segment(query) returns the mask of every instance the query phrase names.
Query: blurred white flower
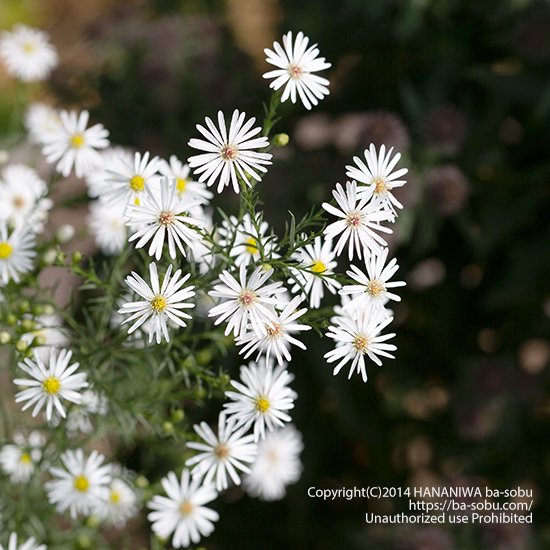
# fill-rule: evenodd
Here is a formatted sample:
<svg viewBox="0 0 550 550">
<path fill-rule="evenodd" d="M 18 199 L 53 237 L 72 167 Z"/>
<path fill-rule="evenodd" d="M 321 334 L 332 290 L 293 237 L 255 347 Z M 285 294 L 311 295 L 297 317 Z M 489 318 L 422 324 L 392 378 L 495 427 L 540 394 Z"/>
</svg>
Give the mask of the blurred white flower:
<svg viewBox="0 0 550 550">
<path fill-rule="evenodd" d="M 34 249 L 35 243 L 34 235 L 30 232 L 26 226 L 22 226 L 9 233 L 5 222 L 0 221 L 0 286 L 6 286 L 11 279 L 17 283 L 20 281 L 20 275 L 24 274 L 32 270 L 33 266 L 33 258 L 37 255 Z"/>
</svg>

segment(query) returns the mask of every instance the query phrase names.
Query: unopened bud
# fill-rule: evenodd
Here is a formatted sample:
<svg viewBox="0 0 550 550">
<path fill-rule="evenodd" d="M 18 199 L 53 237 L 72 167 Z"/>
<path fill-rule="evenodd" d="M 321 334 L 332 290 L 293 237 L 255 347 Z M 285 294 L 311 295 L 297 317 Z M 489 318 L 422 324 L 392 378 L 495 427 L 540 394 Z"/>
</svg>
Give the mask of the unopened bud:
<svg viewBox="0 0 550 550">
<path fill-rule="evenodd" d="M 57 251 L 51 248 L 47 250 L 43 253 L 42 259 L 45 265 L 52 265 L 55 263 L 57 256 Z"/>
<path fill-rule="evenodd" d="M 79 251 L 75 251 L 72 255 L 72 262 L 73 264 L 77 264 L 82 261 L 83 257 L 83 254 Z"/>
<path fill-rule="evenodd" d="M 28 343 L 27 342 L 23 340 L 19 340 L 16 344 L 16 349 L 20 352 L 26 351 L 28 347 Z"/>
<path fill-rule="evenodd" d="M 34 329 L 36 325 L 35 322 L 30 319 L 24 319 L 21 323 L 21 327 L 26 331 L 30 331 Z"/>
<path fill-rule="evenodd" d="M 75 234 L 75 230 L 73 226 L 69 224 L 66 224 L 59 227 L 56 232 L 56 236 L 57 240 L 61 243 L 66 243 L 73 238 Z"/>
<path fill-rule="evenodd" d="M 178 423 L 182 421 L 185 417 L 185 412 L 180 408 L 178 408 L 173 410 L 171 416 L 172 420 L 174 423 Z"/>
<path fill-rule="evenodd" d="M 174 433 L 174 427 L 172 423 L 168 421 L 165 421 L 162 425 L 162 429 L 164 433 L 169 435 Z"/>
<path fill-rule="evenodd" d="M 1 331 L 3 332 L 0 332 L 0 344 L 6 344 L 10 342 L 11 337 L 9 333 L 5 331 Z"/>
<path fill-rule="evenodd" d="M 37 334 L 34 339 L 34 343 L 38 346 L 45 346 L 47 341 L 45 336 L 41 334 Z"/>
<path fill-rule="evenodd" d="M 284 133 L 279 133 L 274 136 L 272 142 L 275 147 L 283 147 L 289 144 L 289 138 L 288 134 Z"/>
<path fill-rule="evenodd" d="M 135 484 L 138 488 L 143 489 L 147 488 L 149 486 L 149 482 L 147 478 L 145 476 L 141 475 L 136 478 L 135 483 Z"/>
</svg>

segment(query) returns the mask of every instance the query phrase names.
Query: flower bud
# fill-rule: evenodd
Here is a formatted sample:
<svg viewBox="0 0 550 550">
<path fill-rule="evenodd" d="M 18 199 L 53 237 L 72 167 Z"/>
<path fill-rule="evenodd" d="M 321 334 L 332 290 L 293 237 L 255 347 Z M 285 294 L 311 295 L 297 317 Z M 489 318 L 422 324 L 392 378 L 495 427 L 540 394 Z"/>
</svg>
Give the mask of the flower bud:
<svg viewBox="0 0 550 550">
<path fill-rule="evenodd" d="M 52 265 L 55 263 L 57 256 L 57 251 L 54 249 L 50 248 L 43 253 L 42 260 L 45 265 Z"/>
<path fill-rule="evenodd" d="M 56 232 L 56 236 L 57 240 L 61 243 L 66 243 L 73 238 L 75 234 L 75 230 L 73 226 L 69 224 L 66 224 L 59 227 Z"/>
<path fill-rule="evenodd" d="M 178 408 L 173 410 L 171 416 L 172 420 L 174 423 L 178 423 L 182 421 L 185 417 L 185 413 L 182 408 Z"/>
<path fill-rule="evenodd" d="M 136 478 L 135 483 L 135 484 L 138 488 L 143 489 L 147 488 L 149 486 L 149 482 L 147 478 L 145 476 L 141 475 Z"/>
<path fill-rule="evenodd" d="M 27 350 L 28 346 L 27 342 L 26 342 L 23 340 L 19 340 L 16 344 L 16 349 L 20 352 Z"/>
<path fill-rule="evenodd" d="M 283 147 L 289 144 L 289 138 L 288 134 L 284 133 L 279 133 L 274 136 L 272 142 L 275 147 Z"/>
<path fill-rule="evenodd" d="M 82 261 L 83 257 L 83 254 L 79 251 L 75 251 L 72 255 L 71 259 L 73 264 L 77 264 Z"/>
<path fill-rule="evenodd" d="M 3 332 L 0 332 L 0 344 L 6 344 L 10 342 L 11 337 L 9 333 L 5 331 L 1 331 Z"/>
</svg>

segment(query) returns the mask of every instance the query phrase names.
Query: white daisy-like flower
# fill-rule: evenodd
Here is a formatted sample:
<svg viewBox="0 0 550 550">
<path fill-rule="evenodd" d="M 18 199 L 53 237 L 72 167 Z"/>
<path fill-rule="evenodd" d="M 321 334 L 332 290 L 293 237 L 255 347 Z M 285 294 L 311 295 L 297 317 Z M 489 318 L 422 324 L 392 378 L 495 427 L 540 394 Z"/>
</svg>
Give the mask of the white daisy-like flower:
<svg viewBox="0 0 550 550">
<path fill-rule="evenodd" d="M 105 181 L 111 185 L 102 193 L 101 198 L 107 201 L 121 202 L 126 205 L 129 204 L 139 205 L 145 189 L 157 182 L 157 177 L 160 164 L 160 159 L 156 156 L 150 159 L 150 153 L 147 152 L 142 155 L 136 152 L 133 158 L 129 160 L 126 155 L 121 155 L 113 159 L 112 165 L 107 168 L 108 175 Z"/>
<path fill-rule="evenodd" d="M 89 114 L 86 110 L 80 112 L 72 111 L 68 112 L 63 110 L 60 114 L 61 125 L 56 128 L 44 137 L 43 153 L 50 163 L 57 162 L 56 170 L 65 177 L 69 175 L 74 165 L 75 174 L 79 178 L 87 175 L 100 163 L 101 157 L 98 151 L 109 146 L 108 133 L 102 124 L 96 124 L 88 128 Z"/>
<path fill-rule="evenodd" d="M 346 294 L 352 296 L 352 301 L 345 307 L 352 308 L 367 307 L 374 306 L 383 310 L 386 303 L 390 300 L 397 301 L 401 300 L 400 296 L 388 290 L 394 288 L 407 285 L 404 281 L 389 281 L 399 268 L 396 258 L 392 259 L 386 264 L 389 251 L 387 247 L 380 252 L 374 252 L 370 258 L 365 258 L 366 273 L 361 270 L 355 265 L 351 265 L 350 271 L 346 274 L 358 283 L 346 285 L 339 291 L 342 295 Z"/>
<path fill-rule="evenodd" d="M 114 478 L 108 486 L 108 494 L 106 500 L 98 501 L 94 513 L 100 520 L 119 529 L 125 526 L 128 520 L 135 516 L 138 511 L 138 500 L 135 492 L 126 481 L 119 478 Z"/>
<path fill-rule="evenodd" d="M 275 252 L 276 246 L 276 242 L 273 235 L 265 235 L 269 228 L 268 222 L 262 221 L 260 213 L 256 215 L 256 219 L 253 221 L 249 214 L 245 214 L 240 222 L 236 217 L 232 216 L 228 220 L 224 220 L 218 232 L 220 237 L 219 244 L 229 251 L 230 255 L 234 260 L 236 266 L 246 265 L 259 261 L 262 257 L 267 259 L 279 257 Z"/>
<path fill-rule="evenodd" d="M 199 178 L 200 182 L 206 181 L 207 186 L 211 186 L 218 180 L 217 189 L 218 193 L 231 183 L 236 194 L 240 192 L 238 176 L 249 186 L 249 176 L 260 182 L 261 178 L 258 172 L 267 172 L 265 166 L 271 164 L 272 154 L 256 151 L 269 146 L 269 141 L 267 137 L 256 137 L 261 131 L 260 127 L 252 128 L 256 119 L 252 118 L 245 123 L 246 114 L 235 110 L 233 113 L 228 133 L 224 116 L 222 112 L 218 112 L 218 130 L 210 118 L 206 117 L 205 121 L 208 129 L 201 125 L 195 127 L 207 140 L 192 138 L 187 145 L 207 153 L 189 157 L 188 162 L 196 175 L 200 174 Z"/>
<path fill-rule="evenodd" d="M 180 198 L 176 193 L 176 181 L 162 176 L 159 186 L 153 189 L 146 188 L 139 205 L 128 205 L 125 216 L 132 233 L 128 242 L 137 241 L 136 248 L 141 248 L 150 242 L 148 254 L 155 257 L 157 261 L 161 259 L 165 240 L 167 240 L 169 253 L 172 259 L 176 259 L 176 247 L 184 257 L 186 253 L 183 245 L 192 246 L 194 241 L 201 238 L 198 232 L 190 226 L 200 227 L 204 224 L 202 219 L 192 217 L 188 214 L 189 210 L 200 203 L 200 199 L 195 199 L 191 202 L 186 198 Z"/>
<path fill-rule="evenodd" d="M 115 203 L 113 204 L 98 200 L 89 203 L 90 210 L 90 214 L 88 218 L 88 226 L 96 244 L 103 253 L 107 255 L 118 255 L 126 245 L 128 236 L 128 230 L 126 226 L 124 217 L 126 206 L 122 203 Z"/>
<path fill-rule="evenodd" d="M 44 103 L 39 102 L 35 102 L 30 104 L 25 113 L 24 120 L 24 124 L 26 129 L 29 134 L 30 141 L 36 144 L 42 145 L 48 140 L 48 136 L 57 134 L 60 131 L 62 124 L 59 111 Z"/>
<path fill-rule="evenodd" d="M 269 88 L 277 90 L 285 86 L 281 99 L 284 103 L 289 97 L 294 104 L 298 95 L 306 109 L 310 110 L 315 105 L 329 93 L 328 87 L 330 81 L 311 73 L 315 73 L 330 68 L 331 64 L 326 62 L 324 58 L 318 57 L 319 51 L 316 43 L 308 48 L 309 40 L 302 32 L 298 33 L 293 45 L 292 32 L 288 32 L 283 38 L 283 47 L 276 41 L 273 45 L 274 51 L 267 48 L 263 50 L 267 56 L 266 61 L 278 68 L 263 74 L 263 78 L 274 79 Z"/>
<path fill-rule="evenodd" d="M 182 270 L 178 269 L 172 276 L 172 265 L 167 268 L 161 287 L 156 263 L 149 264 L 150 286 L 134 271 L 125 279 L 126 283 L 136 294 L 145 299 L 124 304 L 117 312 L 125 315 L 130 314 L 128 318 L 124 320 L 122 324 L 133 323 L 127 334 L 131 334 L 148 320 L 152 321 L 149 330 L 149 343 L 154 337 L 159 345 L 163 336 L 167 342 L 171 340 L 167 328 L 167 320 L 172 321 L 181 328 L 186 326 L 184 319 L 191 319 L 190 315 L 181 310 L 195 307 L 193 303 L 185 301 L 195 295 L 194 286 L 182 286 L 189 279 L 190 273 L 181 278 Z"/>
<path fill-rule="evenodd" d="M 266 430 L 271 431 L 277 427 L 281 427 L 292 420 L 287 412 L 294 407 L 294 401 L 298 395 L 287 385 L 292 381 L 293 377 L 284 366 L 280 365 L 274 368 L 272 363 L 263 360 L 257 364 L 253 362 L 246 366 L 241 366 L 240 373 L 240 382 L 232 380 L 231 384 L 237 391 L 226 391 L 225 395 L 232 401 L 223 405 L 230 420 L 234 420 L 237 428 L 241 426 L 248 428 L 253 425 L 254 441 L 265 437 Z"/>
<path fill-rule="evenodd" d="M 216 284 L 208 294 L 215 298 L 221 298 L 222 302 L 210 309 L 208 317 L 216 317 L 215 326 L 227 320 L 228 322 L 225 332 L 226 336 L 232 332 L 237 337 L 245 332 L 249 324 L 251 328 L 257 335 L 261 336 L 266 333 L 265 325 L 274 320 L 274 307 L 277 302 L 276 295 L 285 292 L 281 282 L 270 283 L 264 286 L 273 273 L 273 269 L 265 270 L 261 267 L 256 268 L 247 281 L 246 266 L 242 265 L 240 267 L 238 282 L 226 269 L 219 276 L 220 284 Z"/>
<path fill-rule="evenodd" d="M 356 182 L 347 182 L 345 191 L 338 183 L 333 195 L 340 209 L 323 202 L 322 207 L 330 213 L 341 219 L 329 225 L 323 232 L 328 238 L 332 239 L 340 235 L 334 249 L 335 254 L 339 256 L 348 241 L 348 255 L 350 262 L 356 253 L 358 257 L 369 256 L 374 251 L 380 251 L 382 246 L 387 246 L 386 242 L 377 232 L 392 233 L 391 229 L 381 225 L 379 222 L 393 220 L 393 215 L 387 211 L 381 210 L 380 203 L 373 201 L 369 201 L 369 196 L 358 197 Z"/>
<path fill-rule="evenodd" d="M 25 225 L 35 233 L 42 232 L 47 217 L 48 211 L 53 205 L 52 200 L 44 198 L 47 192 L 47 185 L 38 175 L 36 171 L 27 166 L 20 164 L 12 164 L 3 170 L 0 180 L 0 220 L 6 222 L 13 227 Z"/>
<path fill-rule="evenodd" d="M 26 226 L 19 227 L 9 234 L 7 227 L 5 222 L 0 221 L 0 286 L 6 286 L 11 279 L 17 283 L 20 281 L 20 276 L 32 270 L 33 266 L 33 258 L 37 255 L 34 249 L 35 243 L 35 239 L 33 235 Z"/>
<path fill-rule="evenodd" d="M 281 312 L 276 312 L 274 321 L 266 324 L 266 332 L 264 336 L 260 337 L 254 332 L 248 332 L 237 339 L 237 344 L 243 346 L 239 353 L 244 354 L 245 360 L 257 350 L 256 362 L 263 354 L 268 362 L 272 355 L 274 355 L 279 365 L 283 365 L 285 360 L 291 362 L 290 346 L 293 345 L 305 350 L 306 346 L 301 342 L 295 338 L 292 334 L 312 329 L 309 325 L 301 324 L 296 322 L 297 319 L 307 312 L 307 308 L 297 309 L 302 300 L 299 295 L 289 302 Z"/>
<path fill-rule="evenodd" d="M 46 420 L 51 421 L 54 408 L 61 417 L 66 418 L 66 412 L 61 400 L 69 401 L 77 404 L 81 402 L 82 396 L 78 391 L 88 386 L 86 373 L 76 373 L 80 363 L 70 364 L 72 352 L 64 349 L 60 351 L 51 348 L 48 362 L 43 361 L 38 353 L 34 353 L 34 361 L 28 358 L 18 364 L 18 367 L 31 377 L 27 379 L 15 379 L 14 384 L 28 388 L 16 393 L 15 402 L 26 402 L 22 409 L 23 411 L 33 406 L 32 416 L 35 417 L 42 408 L 46 406 Z"/>
<path fill-rule="evenodd" d="M 18 543 L 18 536 L 14 531 L 10 535 L 6 549 L 7 550 L 47 550 L 47 546 L 43 544 L 38 544 L 33 537 L 29 538 L 24 542 Z M 4 550 L 5 547 L 0 543 L 0 550 Z"/>
<path fill-rule="evenodd" d="M 4 445 L 0 451 L 0 467 L 10 478 L 11 482 L 16 483 L 25 482 L 29 480 L 34 472 L 36 467 L 42 456 L 42 449 L 46 440 L 44 435 L 37 431 L 32 431 L 27 438 L 22 432 L 16 432 L 13 437 L 14 443 Z"/>
<path fill-rule="evenodd" d="M 221 491 L 229 487 L 228 474 L 235 485 L 240 485 L 240 476 L 238 471 L 250 473 L 249 465 L 256 459 L 257 446 L 252 435 L 245 435 L 246 428 L 235 429 L 234 423 L 227 421 L 226 416 L 222 411 L 218 418 L 218 431 L 216 435 L 206 422 L 194 426 L 195 431 L 204 442 L 188 442 L 187 447 L 201 452 L 186 461 L 186 466 L 193 466 L 191 474 L 204 479 L 203 483 L 210 484 L 215 479 L 216 490 Z"/>
<path fill-rule="evenodd" d="M 292 255 L 294 259 L 298 261 L 301 269 L 292 267 L 290 269 L 294 279 L 288 282 L 294 285 L 291 290 L 294 293 L 299 293 L 304 298 L 309 298 L 310 307 L 316 309 L 320 307 L 321 301 L 324 295 L 324 288 L 334 295 L 341 286 L 340 282 L 331 277 L 338 262 L 334 261 L 335 255 L 332 249 L 332 239 L 327 239 L 323 241 L 321 237 L 317 236 L 312 244 L 307 244 Z"/>
<path fill-rule="evenodd" d="M 263 441 L 259 441 L 258 453 L 249 475 L 245 477 L 243 486 L 250 495 L 265 501 L 281 500 L 286 492 L 286 486 L 295 483 L 299 479 L 302 472 L 302 465 L 299 456 L 303 448 L 302 434 L 292 425 L 288 425 L 283 428 L 268 433 Z"/>
<path fill-rule="evenodd" d="M 378 309 L 364 308 L 356 312 L 347 312 L 332 319 L 335 324 L 329 327 L 327 336 L 336 342 L 336 348 L 324 355 L 328 363 L 339 361 L 332 373 L 336 376 L 347 362 L 351 362 L 348 378 L 350 379 L 354 372 L 361 374 L 363 381 L 367 383 L 367 374 L 365 360 L 365 355 L 377 365 L 382 365 L 380 357 L 395 358 L 388 352 L 397 350 L 395 345 L 386 343 L 386 341 L 394 337 L 396 333 L 380 334 L 392 321 L 394 317 L 382 315 Z"/>
<path fill-rule="evenodd" d="M 200 478 L 191 478 L 189 470 L 183 469 L 180 482 L 173 471 L 160 481 L 167 496 L 155 495 L 147 505 L 153 511 L 148 514 L 148 518 L 152 523 L 152 531 L 165 540 L 173 533 L 172 544 L 174 548 L 186 547 L 193 543 L 197 544 L 201 538 L 209 536 L 214 530 L 214 522 L 219 520 L 219 513 L 203 505 L 212 501 L 217 497 L 217 493 L 212 485 L 201 484 Z"/>
<path fill-rule="evenodd" d="M 392 193 L 393 189 L 401 187 L 407 182 L 401 179 L 408 171 L 405 167 L 394 172 L 393 171 L 401 157 L 401 153 L 397 153 L 392 157 L 393 147 L 388 150 L 387 155 L 385 145 L 382 145 L 378 153 L 375 146 L 371 143 L 369 149 L 365 149 L 364 154 L 366 164 L 358 157 L 354 157 L 353 160 L 357 166 L 346 166 L 347 171 L 346 175 L 352 179 L 367 185 L 365 186 L 359 186 L 357 190 L 358 195 L 366 194 L 370 198 L 371 196 L 382 203 L 383 207 L 395 215 L 395 208 L 403 209 L 403 206 Z"/>
<path fill-rule="evenodd" d="M 87 516 L 93 513 L 99 502 L 105 502 L 109 496 L 109 491 L 108 487 L 111 481 L 111 466 L 103 464 L 106 459 L 102 454 L 94 450 L 86 458 L 82 449 L 64 451 L 60 458 L 64 468 L 53 467 L 49 470 L 53 478 L 44 485 L 48 495 L 49 502 L 55 505 L 58 512 L 62 513 L 69 509 L 70 517 L 74 519 L 79 515 Z"/>
<path fill-rule="evenodd" d="M 0 57 L 10 75 L 24 82 L 34 82 L 46 79 L 58 63 L 58 56 L 55 47 L 50 43 L 48 34 L 42 31 L 19 24 L 14 26 L 12 32 L 3 31 L 0 38 Z"/>
<path fill-rule="evenodd" d="M 213 197 L 213 193 L 209 191 L 204 183 L 195 181 L 190 176 L 190 166 L 181 162 L 175 155 L 171 155 L 168 162 L 162 159 L 159 167 L 159 171 L 162 175 L 171 179 L 175 179 L 177 196 L 190 202 L 195 202 L 198 198 L 201 204 L 206 204 Z"/>
</svg>

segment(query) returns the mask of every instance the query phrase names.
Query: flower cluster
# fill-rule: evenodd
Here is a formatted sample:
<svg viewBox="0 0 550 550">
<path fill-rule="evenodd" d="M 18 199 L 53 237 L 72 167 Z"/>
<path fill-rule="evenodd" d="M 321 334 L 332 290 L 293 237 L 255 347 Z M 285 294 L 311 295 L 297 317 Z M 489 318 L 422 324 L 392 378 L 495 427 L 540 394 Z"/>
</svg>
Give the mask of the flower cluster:
<svg viewBox="0 0 550 550">
<path fill-rule="evenodd" d="M 138 512 L 141 497 L 133 483 L 133 475 L 98 452 L 77 444 L 78 437 L 94 437 L 95 419 L 113 414 L 125 421 L 132 404 L 118 397 L 101 376 L 150 367 L 155 399 L 183 403 L 196 377 L 197 387 L 210 376 L 198 356 L 212 357 L 215 349 L 236 346 L 248 364 L 241 365 L 239 376 L 215 387 L 225 399 L 215 429 L 200 421 L 186 437 L 185 460 L 159 481 L 166 496 L 149 493 L 148 514 L 154 533 L 176 547 L 187 546 L 212 533 L 219 514 L 207 506 L 232 485 L 241 486 L 250 495 L 267 501 L 280 499 L 301 474 L 302 436 L 291 422 L 297 394 L 290 386 L 294 378 L 290 368 L 294 350 L 305 350 L 304 332 L 328 328 L 319 318 L 331 320 L 326 334 L 336 345 L 324 358 L 335 364 L 334 375 L 350 362 L 349 378 L 356 372 L 367 382 L 367 358 L 379 366 L 397 347 L 386 342 L 395 335 L 383 332 L 393 319 L 387 303 L 400 300 L 393 290 L 405 283 L 392 280 L 398 268 L 385 239 L 402 206 L 391 191 L 403 185 L 406 168 L 396 169 L 401 155 L 371 146 L 346 169 L 350 182 L 336 185 L 331 202 L 324 202 L 314 221 L 307 217 L 279 238 L 258 208 L 258 186 L 273 162 L 271 131 L 279 102 L 300 100 L 308 110 L 329 94 L 329 80 L 315 74 L 331 67 L 303 34 L 287 34 L 267 52 L 267 62 L 277 68 L 264 74 L 274 91 L 264 124 L 238 110 L 206 119 L 187 146 L 200 152 L 185 161 L 173 155 L 165 159 L 110 143 L 108 130 L 100 123 L 91 123 L 88 111 L 65 110 L 34 102 L 24 117 L 29 140 L 39 148 L 54 174 L 47 185 L 32 168 L 12 163 L 0 176 L 0 285 L 23 290 L 25 274 L 37 274 L 43 265 L 65 265 L 60 245 L 75 233 L 68 228 L 55 234 L 53 253 L 38 251 L 36 243 L 53 203 L 47 196 L 54 180 L 72 175 L 85 181 L 89 202 L 88 229 L 109 267 L 99 276 L 91 261 L 85 270 L 81 256 L 73 257 L 71 268 L 95 294 L 82 314 L 88 332 L 95 331 L 91 313 L 98 315 L 97 340 L 73 339 L 54 315 L 52 324 L 37 315 L 14 322 L 18 354 L 15 402 L 45 420 L 43 428 L 65 433 L 68 442 L 63 450 L 52 450 L 41 431 L 15 437 L 0 449 L 0 467 L 13 484 L 29 483 L 37 473 L 50 476 L 44 486 L 47 499 L 57 513 L 68 513 L 72 519 L 91 516 L 119 528 Z M 46 77 L 58 58 L 42 33 L 18 28 L 1 39 L 0 55 L 12 75 L 27 81 Z M 212 205 L 214 194 L 210 189 L 239 194 L 240 213 L 216 219 Z M 158 412 L 138 414 L 146 431 L 168 408 L 162 402 Z M 336 267 L 347 258 L 351 263 L 345 277 Z M 325 300 L 340 295 L 342 304 L 334 308 Z M 338 219 L 326 225 L 325 212 Z M 167 421 L 161 425 L 169 432 L 174 426 Z M 92 370 L 90 356 L 100 357 Z"/>
</svg>

